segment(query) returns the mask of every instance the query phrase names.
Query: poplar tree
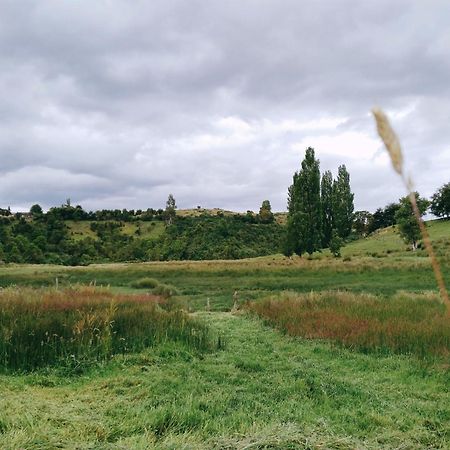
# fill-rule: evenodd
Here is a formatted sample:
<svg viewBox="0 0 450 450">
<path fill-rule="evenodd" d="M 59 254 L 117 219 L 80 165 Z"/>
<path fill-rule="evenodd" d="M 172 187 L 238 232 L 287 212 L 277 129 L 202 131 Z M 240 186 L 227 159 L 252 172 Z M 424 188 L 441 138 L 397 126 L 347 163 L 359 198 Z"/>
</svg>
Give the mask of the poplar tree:
<svg viewBox="0 0 450 450">
<path fill-rule="evenodd" d="M 332 239 L 333 223 L 333 180 L 331 171 L 327 171 L 322 175 L 321 186 L 321 198 L 322 242 L 322 246 L 326 248 L 330 245 L 331 237 Z"/>
<path fill-rule="evenodd" d="M 321 248 L 322 240 L 320 185 L 320 174 L 319 161 L 315 157 L 314 148 L 308 147 L 305 153 L 305 157 L 301 164 L 301 171 L 295 173 L 293 179 L 293 183 L 289 189 L 288 208 L 287 235 L 285 253 L 290 255 L 294 252 L 299 255 L 306 251 L 310 254 Z"/>
<path fill-rule="evenodd" d="M 336 230 L 338 236 L 344 239 L 349 236 L 352 228 L 354 205 L 354 195 L 351 191 L 350 184 L 350 176 L 344 164 L 338 167 L 338 174 L 337 178 L 333 183 L 333 226 Z"/>
</svg>

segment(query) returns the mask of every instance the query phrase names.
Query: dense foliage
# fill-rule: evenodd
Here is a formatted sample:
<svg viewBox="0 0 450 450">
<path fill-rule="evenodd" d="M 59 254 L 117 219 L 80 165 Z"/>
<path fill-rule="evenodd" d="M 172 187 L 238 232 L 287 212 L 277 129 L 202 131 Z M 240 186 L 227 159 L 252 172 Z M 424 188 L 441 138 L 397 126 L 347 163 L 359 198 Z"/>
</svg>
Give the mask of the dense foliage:
<svg viewBox="0 0 450 450">
<path fill-rule="evenodd" d="M 288 218 L 287 225 L 288 231 L 285 252 L 288 256 L 294 253 L 300 255 L 305 252 L 312 253 L 321 248 L 322 240 L 321 211 L 320 182 L 320 171 L 319 162 L 315 157 L 315 153 L 313 148 L 309 147 L 306 150 L 304 159 L 301 164 L 301 171 L 294 173 L 293 182 L 288 191 Z"/>
<path fill-rule="evenodd" d="M 283 229 L 281 225 L 274 223 L 268 203 L 261 215 L 208 216 L 190 217 L 178 217 L 156 214 L 157 220 L 150 222 L 147 226 L 160 227 L 161 233 L 157 235 L 142 234 L 141 226 L 145 221 L 98 220 L 89 222 L 85 220 L 73 221 L 73 210 L 84 211 L 80 208 L 64 207 L 51 209 L 46 214 L 34 207 L 30 214 L 0 217 L 0 260 L 9 263 L 49 263 L 71 265 L 83 265 L 95 262 L 162 260 L 179 259 L 233 259 L 258 256 L 279 252 L 281 244 Z M 86 223 L 88 232 L 75 233 L 69 229 L 68 220 L 76 224 Z M 132 222 L 135 232 L 125 232 Z"/>
<path fill-rule="evenodd" d="M 194 260 L 217 259 L 238 259 L 272 254 L 280 251 L 283 232 L 282 226 L 276 223 L 263 224 L 257 223 L 245 216 L 234 216 L 230 217 L 196 217 L 180 219 L 173 223 L 159 239 L 150 243 L 148 254 L 150 260 Z"/>
<path fill-rule="evenodd" d="M 431 203 L 431 212 L 435 215 L 439 217 L 444 217 L 448 219 L 450 218 L 450 182 L 444 185 L 433 195 Z"/>
<path fill-rule="evenodd" d="M 286 255 L 310 253 L 330 246 L 334 234 L 338 241 L 348 238 L 352 230 L 354 206 L 353 202 L 354 196 L 350 187 L 350 176 L 344 164 L 338 167 L 338 176 L 334 181 L 330 171 L 325 172 L 321 180 L 320 171 L 320 162 L 315 157 L 314 148 L 308 147 L 302 162 L 300 171 L 294 173 L 293 182 L 288 191 L 288 209 L 287 230 L 284 251 Z"/>
<path fill-rule="evenodd" d="M 395 217 L 396 213 L 400 207 L 400 203 L 391 203 L 382 208 L 378 208 L 372 216 L 369 223 L 368 230 L 369 233 L 373 232 L 379 229 L 394 225 L 397 222 Z"/>
<path fill-rule="evenodd" d="M 421 237 L 421 232 L 415 216 L 413 210 L 409 197 L 403 197 L 400 201 L 400 206 L 395 215 L 396 221 L 401 236 L 406 243 L 411 245 L 413 250 L 417 249 L 417 244 Z M 427 199 L 421 198 L 416 191 L 415 196 L 418 209 L 421 216 L 424 215 L 429 205 L 429 201 Z"/>
</svg>

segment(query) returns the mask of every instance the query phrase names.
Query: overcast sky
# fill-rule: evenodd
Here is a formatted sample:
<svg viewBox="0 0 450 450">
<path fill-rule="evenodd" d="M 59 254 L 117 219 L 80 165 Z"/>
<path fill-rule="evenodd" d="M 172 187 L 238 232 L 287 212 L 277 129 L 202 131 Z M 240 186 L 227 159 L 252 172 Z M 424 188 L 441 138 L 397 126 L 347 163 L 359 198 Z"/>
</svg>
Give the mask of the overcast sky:
<svg viewBox="0 0 450 450">
<path fill-rule="evenodd" d="M 15 210 L 27 210 L 36 202 L 46 208 L 64 203 L 67 198 L 87 209 L 164 207 L 168 194 L 173 192 L 179 208 L 214 207 L 243 211 L 258 209 L 263 199 L 270 199 L 274 211 L 286 210 L 287 190 L 308 146 L 314 147 L 322 169 L 337 172 L 338 164 L 345 164 L 350 173 L 356 209 L 373 210 L 404 195 L 404 189 L 394 173 L 376 135 L 370 109 L 377 104 L 388 112 L 404 146 L 405 156 L 421 194 L 429 196 L 450 178 L 450 1 L 415 0 L 309 0 L 160 0 L 0 0 L 0 207 L 10 206 Z"/>
</svg>

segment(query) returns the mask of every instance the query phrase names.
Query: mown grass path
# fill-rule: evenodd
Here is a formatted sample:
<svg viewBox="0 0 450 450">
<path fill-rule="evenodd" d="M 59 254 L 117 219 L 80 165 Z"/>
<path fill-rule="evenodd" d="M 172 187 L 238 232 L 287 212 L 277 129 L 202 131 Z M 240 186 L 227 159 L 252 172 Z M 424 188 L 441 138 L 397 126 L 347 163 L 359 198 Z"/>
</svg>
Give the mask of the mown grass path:
<svg viewBox="0 0 450 450">
<path fill-rule="evenodd" d="M 402 356 L 382 357 L 343 350 L 322 343 L 289 338 L 263 325 L 260 321 L 227 313 L 197 313 L 225 338 L 227 344 L 225 349 L 201 357 L 175 344 L 168 344 L 114 361 L 107 366 L 77 377 L 66 377 L 54 372 L 20 376 L 4 375 L 0 376 L 0 449 L 52 449 L 56 448 L 87 449 L 187 449 L 340 448 L 450 448 L 450 385 L 448 368 L 424 368 L 414 359 Z"/>
</svg>

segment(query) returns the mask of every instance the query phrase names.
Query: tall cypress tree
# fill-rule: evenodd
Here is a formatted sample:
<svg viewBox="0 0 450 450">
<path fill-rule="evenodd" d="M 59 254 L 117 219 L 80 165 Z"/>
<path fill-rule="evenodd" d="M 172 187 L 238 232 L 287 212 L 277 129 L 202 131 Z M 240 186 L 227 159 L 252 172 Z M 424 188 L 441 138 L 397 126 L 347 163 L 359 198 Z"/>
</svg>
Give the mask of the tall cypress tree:
<svg viewBox="0 0 450 450">
<path fill-rule="evenodd" d="M 322 175 L 321 186 L 321 192 L 322 236 L 322 247 L 329 247 L 332 236 L 333 226 L 333 180 L 331 171 L 327 171 Z"/>
<path fill-rule="evenodd" d="M 287 238 L 286 243 L 285 254 L 291 254 L 294 252 L 300 255 L 305 251 L 311 254 L 315 251 L 321 248 L 322 238 L 320 188 L 320 174 L 319 161 L 315 157 L 314 148 L 308 147 L 305 153 L 305 157 L 302 162 L 300 171 L 294 174 L 293 183 L 289 189 L 288 206 Z"/>
<path fill-rule="evenodd" d="M 351 191 L 350 184 L 350 176 L 344 164 L 338 168 L 338 174 L 337 178 L 333 183 L 333 227 L 336 229 L 338 236 L 344 239 L 349 236 L 352 226 L 354 206 L 353 199 L 354 201 L 354 195 Z"/>
</svg>

